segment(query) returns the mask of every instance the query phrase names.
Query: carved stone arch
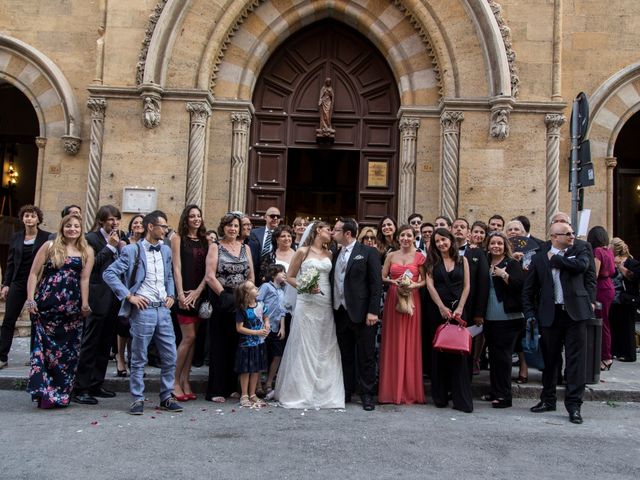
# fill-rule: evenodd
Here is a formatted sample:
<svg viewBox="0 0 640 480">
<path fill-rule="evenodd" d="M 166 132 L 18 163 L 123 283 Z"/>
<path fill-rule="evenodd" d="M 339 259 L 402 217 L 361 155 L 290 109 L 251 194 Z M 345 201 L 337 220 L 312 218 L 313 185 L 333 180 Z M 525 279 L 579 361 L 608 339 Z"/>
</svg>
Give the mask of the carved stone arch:
<svg viewBox="0 0 640 480">
<path fill-rule="evenodd" d="M 69 82 L 54 62 L 41 52 L 33 47 L 15 38 L 0 34 L 0 78 L 15 86 L 30 99 L 38 117 L 41 138 L 61 137 L 66 152 L 72 155 L 78 153 L 81 141 L 81 128 L 82 124 L 80 110 L 74 93 Z"/>
<path fill-rule="evenodd" d="M 617 72 L 600 85 L 590 98 L 590 115 L 589 130 L 587 134 L 591 144 L 591 150 L 592 160 L 596 169 L 596 187 L 599 182 L 598 176 L 605 175 L 604 188 L 601 189 L 605 196 L 603 200 L 606 204 L 606 224 L 609 231 L 613 230 L 614 187 L 613 172 L 616 166 L 616 160 L 614 156 L 614 148 L 619 134 L 626 122 L 636 113 L 640 110 L 640 61 L 628 66 Z"/>
</svg>

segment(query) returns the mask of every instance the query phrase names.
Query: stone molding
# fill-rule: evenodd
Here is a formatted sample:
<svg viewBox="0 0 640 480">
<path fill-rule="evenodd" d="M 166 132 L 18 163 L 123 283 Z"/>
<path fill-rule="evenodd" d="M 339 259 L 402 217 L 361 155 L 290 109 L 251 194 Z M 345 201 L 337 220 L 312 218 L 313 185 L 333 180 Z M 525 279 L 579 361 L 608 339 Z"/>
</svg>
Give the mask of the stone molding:
<svg viewBox="0 0 640 480">
<path fill-rule="evenodd" d="M 85 231 L 89 230 L 98 210 L 100 198 L 101 176 L 102 153 L 104 132 L 104 121 L 107 104 L 106 98 L 100 97 L 90 97 L 87 102 L 87 106 L 91 112 L 91 136 L 89 156 L 88 173 L 87 190 L 84 220 Z"/>
<path fill-rule="evenodd" d="M 560 159 L 560 128 L 566 122 L 566 118 L 563 114 L 552 113 L 545 115 L 544 121 L 546 126 L 546 221 L 545 223 L 548 235 L 548 229 L 553 215 L 559 211 L 559 181 Z"/>
<path fill-rule="evenodd" d="M 516 64 L 516 54 L 513 45 L 512 37 L 510 28 L 507 25 L 502 13 L 502 7 L 494 0 L 486 0 L 489 5 L 498 25 L 502 38 L 509 67 L 511 88 L 511 96 L 517 98 L 519 94 L 519 88 L 520 82 L 518 68 Z"/>
<path fill-rule="evenodd" d="M 152 13 L 149 17 L 145 30 L 145 37 L 142 42 L 142 47 L 138 57 L 138 61 L 136 65 L 136 84 L 139 85 L 143 83 L 147 57 L 152 38 L 158 22 L 166 5 L 169 0 L 160 0 L 156 5 Z"/>
<path fill-rule="evenodd" d="M 464 113 L 461 111 L 444 111 L 441 116 L 441 124 L 443 128 L 442 169 L 442 177 L 441 210 L 442 214 L 452 219 L 457 217 L 458 205 L 458 186 L 459 164 L 460 125 L 464 118 Z"/>
</svg>

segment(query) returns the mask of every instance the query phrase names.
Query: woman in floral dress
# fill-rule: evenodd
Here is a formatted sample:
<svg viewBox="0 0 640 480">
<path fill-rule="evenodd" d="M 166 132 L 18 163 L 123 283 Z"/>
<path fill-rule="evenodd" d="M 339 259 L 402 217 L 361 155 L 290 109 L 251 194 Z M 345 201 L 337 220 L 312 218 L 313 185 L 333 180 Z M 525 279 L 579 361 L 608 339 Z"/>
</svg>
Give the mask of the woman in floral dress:
<svg viewBox="0 0 640 480">
<path fill-rule="evenodd" d="M 82 334 L 83 318 L 90 313 L 88 300 L 89 278 L 94 262 L 94 254 L 84 238 L 80 216 L 70 214 L 62 219 L 56 238 L 44 244 L 37 253 L 29 276 L 27 287 L 27 305 L 31 314 L 35 332 L 34 346 L 31 352 L 30 373 L 27 391 L 32 396 L 32 400 L 38 402 L 38 407 L 44 409 L 68 406 L 74 383 Z M 38 276 L 42 269 L 42 275 L 39 281 Z"/>
</svg>

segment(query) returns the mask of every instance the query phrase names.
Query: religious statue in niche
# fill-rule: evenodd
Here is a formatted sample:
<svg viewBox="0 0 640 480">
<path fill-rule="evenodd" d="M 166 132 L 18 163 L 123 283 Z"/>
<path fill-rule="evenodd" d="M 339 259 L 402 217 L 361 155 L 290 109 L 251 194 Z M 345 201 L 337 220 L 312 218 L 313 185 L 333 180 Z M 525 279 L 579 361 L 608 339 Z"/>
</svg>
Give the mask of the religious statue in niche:
<svg viewBox="0 0 640 480">
<path fill-rule="evenodd" d="M 316 130 L 316 135 L 317 141 L 333 142 L 335 137 L 335 130 L 331 125 L 331 120 L 334 104 L 334 92 L 331 83 L 331 78 L 326 78 L 323 86 L 321 89 L 318 103 L 320 116 L 320 128 Z"/>
</svg>

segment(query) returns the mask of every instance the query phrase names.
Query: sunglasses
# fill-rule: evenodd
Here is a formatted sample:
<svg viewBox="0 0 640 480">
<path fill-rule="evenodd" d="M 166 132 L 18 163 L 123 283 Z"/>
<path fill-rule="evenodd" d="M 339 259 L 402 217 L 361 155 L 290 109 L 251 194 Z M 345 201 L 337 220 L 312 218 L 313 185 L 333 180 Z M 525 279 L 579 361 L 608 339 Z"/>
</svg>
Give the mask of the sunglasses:
<svg viewBox="0 0 640 480">
<path fill-rule="evenodd" d="M 280 219 L 281 217 L 281 215 L 277 214 L 268 214 L 267 216 L 272 219 Z"/>
<path fill-rule="evenodd" d="M 412 225 L 421 225 L 422 223 L 422 221 L 418 220 L 413 220 L 409 223 Z"/>
<path fill-rule="evenodd" d="M 561 233 L 551 234 L 557 236 L 562 236 L 571 237 L 575 236 L 575 233 L 573 232 L 569 232 L 565 233 Z"/>
<path fill-rule="evenodd" d="M 374 241 L 377 239 L 373 236 L 365 236 L 364 235 L 363 240 Z"/>
</svg>

